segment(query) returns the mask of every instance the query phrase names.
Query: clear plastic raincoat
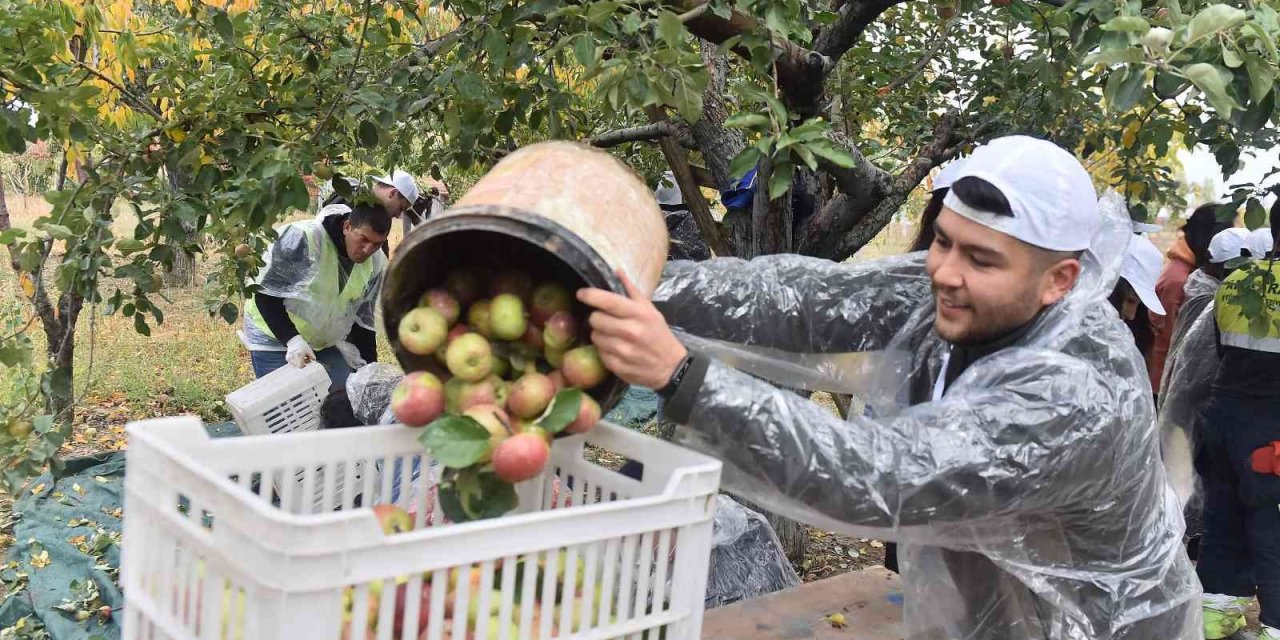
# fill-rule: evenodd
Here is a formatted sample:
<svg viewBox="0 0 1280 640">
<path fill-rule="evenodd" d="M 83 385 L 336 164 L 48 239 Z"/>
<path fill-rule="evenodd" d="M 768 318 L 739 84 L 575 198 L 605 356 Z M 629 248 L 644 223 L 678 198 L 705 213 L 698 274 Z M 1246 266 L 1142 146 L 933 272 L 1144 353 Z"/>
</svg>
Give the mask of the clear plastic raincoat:
<svg viewBox="0 0 1280 640">
<path fill-rule="evenodd" d="M 1191 505 L 1193 513 L 1198 513 L 1198 491 L 1192 456 L 1195 425 L 1199 411 L 1208 400 L 1219 360 L 1213 310 L 1213 298 L 1222 281 L 1198 270 L 1191 274 L 1184 286 L 1185 299 L 1175 324 L 1159 394 L 1158 419 L 1162 457 L 1182 505 Z"/>
<path fill-rule="evenodd" d="M 284 305 L 300 334 L 314 350 L 330 347 L 347 337 L 354 323 L 375 332 L 375 306 L 387 262 L 383 253 L 376 252 L 363 263 L 353 264 L 347 273 L 338 256 L 338 250 L 319 221 L 329 210 L 340 208 L 346 213 L 346 205 L 330 205 L 313 220 L 304 220 L 287 224 L 279 230 L 279 237 L 269 248 L 264 258 L 265 263 L 254 282 L 263 293 L 284 299 Z M 245 305 L 245 320 L 241 338 L 249 350 L 282 351 L 286 347 L 274 338 L 251 298 Z"/>
<path fill-rule="evenodd" d="M 692 349 L 721 357 L 709 366 L 682 433 L 687 442 L 724 460 L 726 484 L 769 509 L 828 530 L 898 541 L 905 598 L 904 626 L 909 639 L 1191 639 L 1200 633 L 1200 588 L 1182 545 L 1181 508 L 1162 467 L 1146 370 L 1129 331 L 1107 303 L 1130 232 L 1129 222 L 1112 202 L 1107 222 L 1084 257 L 1082 279 L 1064 300 L 1044 310 L 1013 345 L 974 362 L 948 388 L 934 387 L 935 400 L 906 407 L 909 387 L 936 380 L 948 347 L 933 330 L 934 307 L 922 253 L 853 265 L 789 255 L 670 264 L 654 299 L 672 325 L 690 335 Z M 868 410 L 844 422 L 826 409 L 754 376 L 793 386 L 858 393 Z"/>
</svg>

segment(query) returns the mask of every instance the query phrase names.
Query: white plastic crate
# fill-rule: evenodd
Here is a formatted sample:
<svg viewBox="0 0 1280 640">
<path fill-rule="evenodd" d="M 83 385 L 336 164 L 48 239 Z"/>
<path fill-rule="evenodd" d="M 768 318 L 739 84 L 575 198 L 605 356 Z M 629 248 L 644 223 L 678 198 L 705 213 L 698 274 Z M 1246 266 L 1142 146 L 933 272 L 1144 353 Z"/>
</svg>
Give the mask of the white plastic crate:
<svg viewBox="0 0 1280 640">
<path fill-rule="evenodd" d="M 318 362 L 313 362 L 302 368 L 284 366 L 227 395 L 226 402 L 235 421 L 243 433 L 250 435 L 267 435 L 320 430 L 320 407 L 331 386 L 331 380 L 324 366 Z M 293 485 L 287 493 L 291 501 L 301 501 L 303 495 L 310 495 L 316 510 L 324 503 L 324 493 L 318 489 L 324 486 L 323 469 L 314 472 L 316 477 L 309 481 L 302 469 L 293 474 L 289 482 Z M 284 475 L 275 473 L 257 480 L 270 483 L 278 500 L 286 496 Z M 365 469 L 358 465 L 353 476 L 357 483 L 362 477 Z"/>
<path fill-rule="evenodd" d="M 211 440 L 196 417 L 132 422 L 127 460 L 122 585 L 126 599 L 124 638 L 274 639 L 523 640 L 547 638 L 689 640 L 699 637 L 711 541 L 711 525 L 721 466 L 716 460 L 605 422 L 588 434 L 556 440 L 546 472 L 517 486 L 520 507 L 503 518 L 459 524 L 447 523 L 436 508 L 428 473 L 413 479 L 408 472 L 414 462 L 429 466 L 414 429 L 386 426 Z M 354 507 L 358 494 L 366 505 L 385 502 L 392 485 L 389 473 L 354 480 L 356 465 L 402 470 L 401 484 L 412 487 L 415 531 L 386 537 L 369 508 Z M 253 480 L 300 472 L 326 497 L 319 509 L 311 501 L 273 500 L 267 482 L 252 492 Z M 637 481 L 586 460 L 586 444 L 644 463 L 643 477 Z M 317 471 L 346 483 L 319 482 Z"/>
<path fill-rule="evenodd" d="M 313 362 L 302 368 L 284 366 L 227 395 L 226 401 L 234 420 L 245 434 L 262 435 L 300 431 L 313 431 L 319 429 L 319 409 L 331 385 L 331 380 L 323 365 L 318 362 Z"/>
</svg>

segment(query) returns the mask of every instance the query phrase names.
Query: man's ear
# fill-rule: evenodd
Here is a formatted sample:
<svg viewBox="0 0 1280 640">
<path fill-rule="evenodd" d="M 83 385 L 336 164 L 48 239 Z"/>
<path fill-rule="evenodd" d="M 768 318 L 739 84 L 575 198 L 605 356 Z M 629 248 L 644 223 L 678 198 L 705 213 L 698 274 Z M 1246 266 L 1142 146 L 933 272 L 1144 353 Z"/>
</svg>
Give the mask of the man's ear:
<svg viewBox="0 0 1280 640">
<path fill-rule="evenodd" d="M 351 229 L 351 223 L 349 219 L 343 221 L 342 229 L 344 233 L 344 235 L 350 233 Z"/>
<path fill-rule="evenodd" d="M 1056 303 L 1067 295 L 1074 286 L 1081 272 L 1081 264 L 1077 258 L 1066 258 L 1060 260 L 1048 267 L 1043 275 L 1040 305 L 1046 306 Z"/>
</svg>

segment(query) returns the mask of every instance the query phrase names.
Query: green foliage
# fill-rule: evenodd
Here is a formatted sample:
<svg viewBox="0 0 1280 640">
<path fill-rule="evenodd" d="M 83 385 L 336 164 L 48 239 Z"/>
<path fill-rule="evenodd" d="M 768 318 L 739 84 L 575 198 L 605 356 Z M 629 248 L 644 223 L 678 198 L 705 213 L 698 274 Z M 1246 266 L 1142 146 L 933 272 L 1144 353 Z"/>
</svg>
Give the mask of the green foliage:
<svg viewBox="0 0 1280 640">
<path fill-rule="evenodd" d="M 26 331 L 29 323 L 20 306 L 12 303 L 2 303 L 0 307 L 0 462 L 4 470 L 0 485 L 11 495 L 19 491 L 30 477 L 37 475 L 49 464 L 56 475 L 59 469 L 56 453 L 69 434 L 69 429 L 58 425 L 53 416 L 42 413 L 41 389 L 70 383 L 69 376 L 47 373 L 42 375 L 34 372 L 32 342 Z"/>
</svg>

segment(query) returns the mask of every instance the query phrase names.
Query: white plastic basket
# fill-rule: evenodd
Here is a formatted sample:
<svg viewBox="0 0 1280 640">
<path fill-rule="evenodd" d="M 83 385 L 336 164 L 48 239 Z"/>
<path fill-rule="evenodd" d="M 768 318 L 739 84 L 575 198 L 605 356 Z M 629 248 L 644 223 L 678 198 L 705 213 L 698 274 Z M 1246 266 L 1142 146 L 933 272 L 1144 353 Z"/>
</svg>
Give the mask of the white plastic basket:
<svg viewBox="0 0 1280 640">
<path fill-rule="evenodd" d="M 123 638 L 382 640 L 605 638 L 695 639 L 699 637 L 710 550 L 712 518 L 721 468 L 719 461 L 605 422 L 588 434 L 556 440 L 544 474 L 517 486 L 520 507 L 503 518 L 459 524 L 447 523 L 435 507 L 429 473 L 413 479 L 408 469 L 429 462 L 417 439 L 421 431 L 396 425 L 210 440 L 197 418 L 156 419 L 129 424 L 121 584 L 126 598 Z M 369 475 L 359 482 L 351 475 L 358 465 L 402 470 L 401 485 L 413 487 L 415 531 L 385 536 L 370 509 L 353 505 L 383 503 L 391 489 L 390 474 Z M 274 500 L 264 481 L 252 492 L 253 480 L 299 472 L 326 497 L 319 509 L 311 501 Z M 587 444 L 643 463 L 642 479 L 635 480 L 587 460 Z"/>
<path fill-rule="evenodd" d="M 319 429 L 319 409 L 331 385 L 331 380 L 323 365 L 318 362 L 313 362 L 302 368 L 284 366 L 227 395 L 225 399 L 234 420 L 246 434 L 262 435 L 300 431 L 313 431 Z"/>
</svg>

